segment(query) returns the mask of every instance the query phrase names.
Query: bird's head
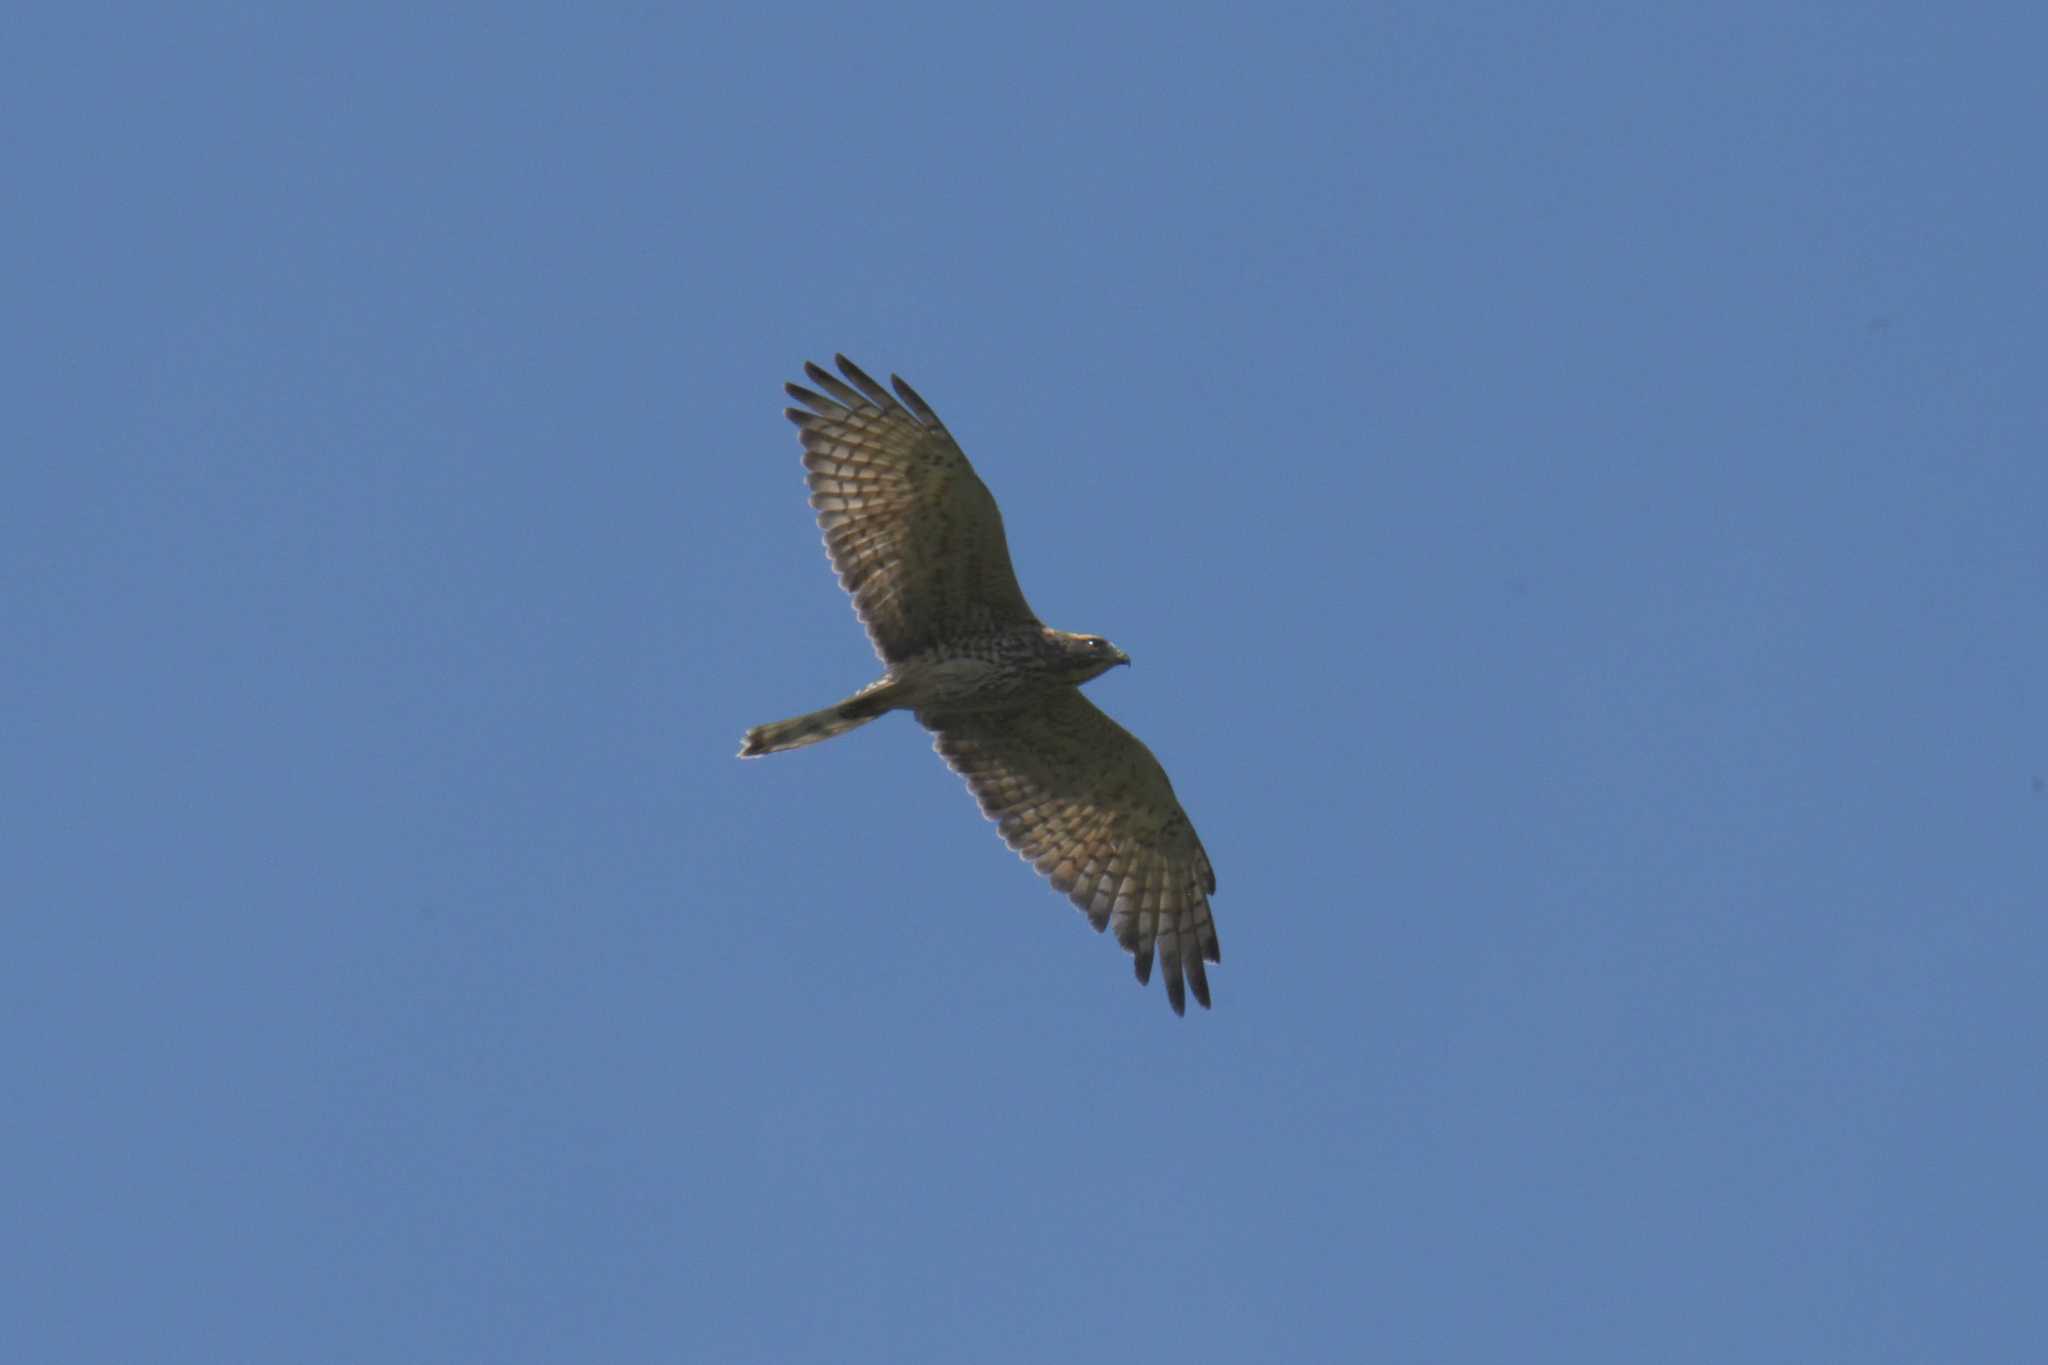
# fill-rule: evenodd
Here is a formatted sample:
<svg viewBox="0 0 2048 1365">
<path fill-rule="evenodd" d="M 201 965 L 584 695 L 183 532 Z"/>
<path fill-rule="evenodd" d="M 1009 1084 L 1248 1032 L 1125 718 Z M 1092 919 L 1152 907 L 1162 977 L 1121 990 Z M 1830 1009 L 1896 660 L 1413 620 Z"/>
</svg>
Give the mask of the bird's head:
<svg viewBox="0 0 2048 1365">
<path fill-rule="evenodd" d="M 1103 637 L 1059 632 L 1057 637 L 1061 646 L 1062 661 L 1073 682 L 1077 684 L 1095 678 L 1113 667 L 1130 663 L 1130 657 Z"/>
</svg>

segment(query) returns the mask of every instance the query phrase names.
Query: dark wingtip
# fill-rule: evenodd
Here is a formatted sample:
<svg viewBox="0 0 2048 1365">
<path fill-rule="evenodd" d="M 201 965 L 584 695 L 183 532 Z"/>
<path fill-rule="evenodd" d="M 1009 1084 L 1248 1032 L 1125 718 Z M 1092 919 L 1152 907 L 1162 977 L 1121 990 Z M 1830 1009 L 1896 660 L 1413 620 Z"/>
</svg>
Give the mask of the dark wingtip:
<svg viewBox="0 0 2048 1365">
<path fill-rule="evenodd" d="M 890 377 L 891 383 L 898 397 L 922 424 L 933 427 L 939 427 L 943 425 L 927 401 L 906 381 L 899 375 L 892 373 Z"/>
<path fill-rule="evenodd" d="M 1178 972 L 1167 976 L 1165 981 L 1170 1005 L 1176 1015 L 1184 1017 L 1186 1007 L 1185 986 Z"/>
<path fill-rule="evenodd" d="M 841 352 L 835 355 L 835 362 L 844 378 L 870 402 L 885 412 L 896 406 L 896 401 L 885 388 Z"/>
<path fill-rule="evenodd" d="M 835 396 L 829 397 L 790 381 L 784 385 L 785 393 L 812 411 L 801 417 L 844 415 L 848 406 Z M 823 375 L 823 386 L 829 391 L 851 395 L 837 380 Z M 785 409 L 794 419 L 798 414 L 798 409 Z"/>
</svg>

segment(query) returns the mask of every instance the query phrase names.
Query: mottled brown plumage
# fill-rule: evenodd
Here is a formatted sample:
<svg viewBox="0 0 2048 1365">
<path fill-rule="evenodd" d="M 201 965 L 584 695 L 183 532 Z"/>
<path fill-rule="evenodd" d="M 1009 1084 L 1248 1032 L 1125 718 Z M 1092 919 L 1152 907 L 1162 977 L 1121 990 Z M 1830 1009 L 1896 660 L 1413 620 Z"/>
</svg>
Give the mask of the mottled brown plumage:
<svg viewBox="0 0 2048 1365">
<path fill-rule="evenodd" d="M 892 376 L 894 395 L 840 355 L 838 377 L 812 363 L 804 368 L 816 390 L 791 383 L 786 390 L 805 407 L 787 412 L 800 429 L 812 498 L 832 563 L 887 670 L 883 678 L 832 708 L 749 730 L 740 755 L 750 757 L 816 743 L 896 709 L 912 710 L 1013 848 L 1133 954 L 1138 981 L 1148 982 L 1156 953 L 1174 1012 L 1184 1012 L 1187 988 L 1205 1008 L 1211 1004 L 1204 963 L 1221 961 L 1208 901 L 1216 882 L 1206 852 L 1152 752 L 1081 694 L 1078 685 L 1129 659 L 1105 639 L 1049 629 L 1031 612 L 1015 579 L 997 505 L 935 413 L 902 379 Z"/>
</svg>

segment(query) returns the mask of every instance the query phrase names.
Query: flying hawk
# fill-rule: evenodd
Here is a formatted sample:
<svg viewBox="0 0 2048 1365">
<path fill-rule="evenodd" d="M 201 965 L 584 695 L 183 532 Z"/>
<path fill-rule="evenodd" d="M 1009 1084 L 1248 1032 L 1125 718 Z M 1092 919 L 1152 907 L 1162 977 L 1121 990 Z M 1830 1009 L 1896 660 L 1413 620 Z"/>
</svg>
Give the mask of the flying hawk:
<svg viewBox="0 0 2048 1365">
<path fill-rule="evenodd" d="M 1217 883 L 1209 860 L 1163 769 L 1148 748 L 1088 700 L 1078 687 L 1130 658 L 1105 639 L 1047 628 L 1029 609 L 1015 576 L 996 503 L 932 408 L 898 376 L 890 392 L 840 354 L 837 376 L 810 362 L 804 371 L 820 392 L 792 383 L 785 388 L 804 407 L 786 410 L 800 431 L 811 496 L 832 562 L 886 669 L 882 678 L 835 706 L 747 731 L 740 755 L 752 757 L 816 743 L 903 708 L 936 735 L 935 748 L 970 787 L 1006 842 L 1133 955 L 1138 982 L 1149 982 L 1156 948 L 1171 1008 L 1184 1014 L 1187 988 L 1205 1008 L 1211 1001 L 1203 962 L 1221 962 L 1208 899 Z"/>
</svg>

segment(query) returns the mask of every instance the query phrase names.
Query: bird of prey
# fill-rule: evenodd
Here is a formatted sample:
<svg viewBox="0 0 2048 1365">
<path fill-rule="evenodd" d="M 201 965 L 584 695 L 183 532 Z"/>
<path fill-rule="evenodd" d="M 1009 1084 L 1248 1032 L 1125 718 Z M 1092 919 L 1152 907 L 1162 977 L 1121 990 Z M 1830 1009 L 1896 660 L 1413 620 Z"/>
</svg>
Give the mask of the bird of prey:
<svg viewBox="0 0 2048 1365">
<path fill-rule="evenodd" d="M 1188 988 L 1205 1009 L 1211 1001 L 1203 962 L 1221 962 L 1208 898 L 1217 886 L 1209 858 L 1161 766 L 1148 748 L 1082 695 L 1079 685 L 1130 659 L 1106 639 L 1047 628 L 1030 610 L 1014 575 L 997 504 L 933 409 L 898 376 L 892 393 L 840 354 L 838 376 L 807 362 L 810 389 L 792 382 L 785 390 L 804 407 L 785 411 L 799 429 L 811 497 L 832 563 L 886 669 L 883 677 L 835 706 L 747 731 L 740 756 L 752 757 L 817 743 L 900 708 L 935 734 L 935 749 L 967 783 L 1008 844 L 1133 955 L 1138 982 L 1148 983 L 1156 950 L 1171 1008 L 1182 1015 Z"/>
</svg>

